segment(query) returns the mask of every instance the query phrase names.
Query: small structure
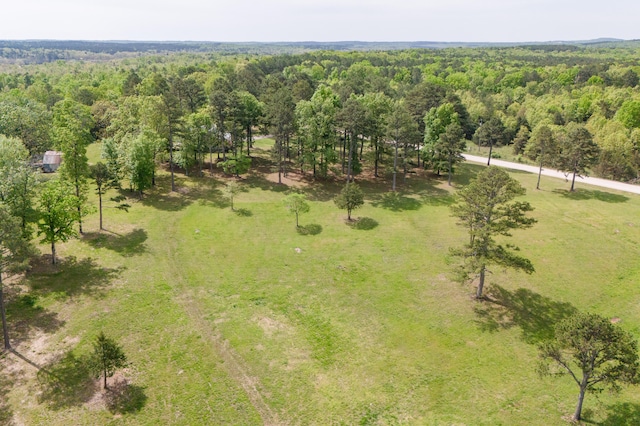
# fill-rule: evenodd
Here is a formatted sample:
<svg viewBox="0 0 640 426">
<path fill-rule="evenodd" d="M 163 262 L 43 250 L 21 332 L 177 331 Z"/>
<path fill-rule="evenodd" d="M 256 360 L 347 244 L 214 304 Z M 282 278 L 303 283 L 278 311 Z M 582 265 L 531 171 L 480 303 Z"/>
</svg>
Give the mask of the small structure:
<svg viewBox="0 0 640 426">
<path fill-rule="evenodd" d="M 42 168 L 43 172 L 47 173 L 51 173 L 56 171 L 59 167 L 62 161 L 62 153 L 55 151 L 46 151 L 43 158 L 42 164 Z"/>
</svg>

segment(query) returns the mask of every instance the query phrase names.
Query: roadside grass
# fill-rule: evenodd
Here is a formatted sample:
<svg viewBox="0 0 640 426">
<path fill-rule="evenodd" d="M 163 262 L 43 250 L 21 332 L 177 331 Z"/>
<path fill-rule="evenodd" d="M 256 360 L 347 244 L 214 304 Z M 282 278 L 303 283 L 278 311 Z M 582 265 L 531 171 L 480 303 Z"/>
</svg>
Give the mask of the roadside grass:
<svg viewBox="0 0 640 426">
<path fill-rule="evenodd" d="M 525 186 L 538 223 L 530 230 L 516 231 L 511 239 L 533 263 L 537 271 L 531 275 L 494 269 L 488 278 L 489 301 L 474 302 L 472 285 L 453 283 L 449 248 L 463 244 L 466 236 L 449 214 L 455 188 L 468 182 L 483 166 L 463 163 L 450 188 L 445 179 L 413 173 L 394 195 L 387 179 L 360 181 L 367 203 L 353 213 L 357 221 L 346 223 L 346 212 L 337 209 L 332 200 L 342 183 L 303 180 L 312 210 L 300 217 L 301 233 L 280 202 L 288 188 L 267 180 L 268 162 L 258 159 L 259 169 L 241 180 L 247 190 L 235 198 L 236 213 L 223 201 L 221 189 L 227 179 L 217 171 L 213 177 L 188 178 L 178 175 L 179 193 L 171 194 L 166 174 L 142 201 L 132 196 L 130 213 L 112 209 L 104 213 L 108 232 L 98 233 L 96 214 L 86 221 L 87 235 L 60 246 L 61 266 L 52 269 L 43 260 L 10 295 L 11 329 L 20 328 L 15 351 L 38 366 L 53 370 L 89 353 L 93 337 L 101 330 L 121 343 L 132 365 L 121 374 L 131 387 L 131 401 L 119 401 L 120 411 L 100 390 L 59 401 L 43 387 L 34 367 L 10 352 L 1 361 L 0 392 L 7 400 L 1 408 L 24 424 L 408 424 L 539 425 L 566 424 L 562 417 L 572 413 L 578 388 L 568 379 L 541 379 L 536 375 L 537 344 L 552 333 L 553 323 L 578 309 L 621 319 L 619 324 L 640 338 L 640 297 L 638 293 L 640 225 L 638 196 L 598 190 L 577 183 L 579 197 L 567 196 L 568 183 L 543 176 L 542 190 L 535 190 L 536 175 L 512 173 Z M 586 420 L 597 425 L 619 424 L 621 410 L 637 421 L 640 410 L 640 395 L 633 388 L 617 395 L 586 396 Z M 270 140 L 256 140 L 255 155 L 264 157 Z M 36 327 L 34 317 L 48 319 L 51 327 Z"/>
</svg>

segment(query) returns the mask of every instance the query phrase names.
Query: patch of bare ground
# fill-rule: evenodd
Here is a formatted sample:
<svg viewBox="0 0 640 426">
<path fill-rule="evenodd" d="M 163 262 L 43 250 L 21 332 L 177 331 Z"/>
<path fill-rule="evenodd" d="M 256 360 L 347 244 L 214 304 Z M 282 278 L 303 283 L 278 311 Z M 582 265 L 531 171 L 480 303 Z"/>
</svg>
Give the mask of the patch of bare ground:
<svg viewBox="0 0 640 426">
<path fill-rule="evenodd" d="M 289 187 L 298 188 L 303 188 L 308 186 L 309 184 L 305 178 L 301 175 L 292 173 L 288 173 L 287 176 L 281 175 L 281 184 Z M 279 183 L 278 173 L 269 173 L 264 176 L 266 180 L 275 183 Z"/>
</svg>

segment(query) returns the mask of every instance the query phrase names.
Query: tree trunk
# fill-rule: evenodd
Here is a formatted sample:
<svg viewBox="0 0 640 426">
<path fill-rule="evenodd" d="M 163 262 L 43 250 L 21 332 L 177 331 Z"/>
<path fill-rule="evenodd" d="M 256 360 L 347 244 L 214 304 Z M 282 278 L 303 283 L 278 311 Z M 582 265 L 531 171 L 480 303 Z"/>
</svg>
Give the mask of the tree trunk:
<svg viewBox="0 0 640 426">
<path fill-rule="evenodd" d="M 379 177 L 378 174 L 379 152 L 378 149 L 378 144 L 376 140 L 374 147 L 374 152 L 375 150 L 374 157 L 374 177 Z"/>
<path fill-rule="evenodd" d="M 541 178 L 541 174 L 543 165 L 542 160 L 540 163 L 539 172 L 538 176 L 536 189 L 540 189 L 539 187 Z"/>
<path fill-rule="evenodd" d="M 392 191 L 394 191 L 395 193 L 396 187 L 396 179 L 397 167 L 398 147 L 397 140 L 395 143 L 394 166 L 393 175 L 393 177 Z"/>
<path fill-rule="evenodd" d="M 82 212 L 80 202 L 80 192 L 79 183 L 77 179 L 77 177 L 75 181 L 76 196 L 78 200 L 78 204 L 77 208 L 78 214 L 79 232 L 82 236 L 83 233 L 82 220 Z"/>
<path fill-rule="evenodd" d="M 3 331 L 4 345 L 4 349 L 7 350 L 11 349 L 9 337 L 4 304 L 3 291 L 3 287 L 1 273 L 0 271 L 0 311 L 2 322 Z"/>
<path fill-rule="evenodd" d="M 448 186 L 451 186 L 452 172 L 452 162 L 451 153 L 449 156 L 448 167 L 449 165 L 448 176 Z"/>
<path fill-rule="evenodd" d="M 581 419 L 581 412 L 583 404 L 583 402 L 586 390 L 586 385 L 581 385 L 580 388 L 579 396 L 578 401 L 575 412 L 572 418 L 575 421 L 580 421 Z"/>
<path fill-rule="evenodd" d="M 98 191 L 99 199 L 99 228 L 101 232 L 103 229 L 103 216 L 102 199 L 102 195 L 101 190 Z"/>
<path fill-rule="evenodd" d="M 489 142 L 490 143 L 490 147 L 488 159 L 487 164 L 487 166 L 490 166 L 490 160 L 491 160 L 493 144 L 491 138 Z"/>
<path fill-rule="evenodd" d="M 169 139 L 170 160 L 171 184 L 171 191 L 175 193 L 175 185 L 174 172 L 173 151 L 173 144 L 172 137 L 170 134 Z"/>
<path fill-rule="evenodd" d="M 55 265 L 57 263 L 56 258 L 56 253 L 55 242 L 52 241 L 51 243 L 52 257 L 52 264 L 54 264 Z"/>
<path fill-rule="evenodd" d="M 476 294 L 476 299 L 481 299 L 483 296 L 483 290 L 485 278 L 485 272 L 486 268 L 483 266 L 480 271 L 480 278 Z"/>
<path fill-rule="evenodd" d="M 351 133 L 350 132 L 349 141 L 348 159 L 347 166 L 347 181 L 345 182 L 349 183 L 351 180 L 351 174 L 352 162 L 353 152 L 352 154 L 353 148 L 353 134 Z M 346 136 L 346 131 L 345 133 L 345 138 Z"/>
<path fill-rule="evenodd" d="M 299 220 L 298 222 L 299 215 L 297 211 L 295 212 L 296 216 L 296 226 L 298 229 L 299 225 Z"/>
<path fill-rule="evenodd" d="M 571 189 L 570 187 L 570 192 L 572 192 L 574 191 L 575 179 L 577 172 L 574 168 L 574 170 L 572 180 Z"/>
<path fill-rule="evenodd" d="M 348 221 L 351 221 L 351 209 L 347 209 L 348 211 Z"/>
</svg>

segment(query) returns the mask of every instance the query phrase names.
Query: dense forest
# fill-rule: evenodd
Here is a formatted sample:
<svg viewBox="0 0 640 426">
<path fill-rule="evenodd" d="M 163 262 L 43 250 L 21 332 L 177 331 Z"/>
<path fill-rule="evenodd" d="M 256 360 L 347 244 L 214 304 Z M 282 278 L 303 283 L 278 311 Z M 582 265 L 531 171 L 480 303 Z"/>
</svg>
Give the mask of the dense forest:
<svg viewBox="0 0 640 426">
<path fill-rule="evenodd" d="M 188 173 L 200 173 L 216 159 L 229 173 L 242 174 L 249 166 L 254 131 L 272 134 L 276 140 L 273 157 L 281 174 L 293 169 L 319 177 L 347 175 L 347 180 L 367 167 L 376 176 L 392 167 L 406 174 L 416 167 L 452 174 L 468 139 L 481 146 L 512 146 L 514 158 L 577 173 L 589 172 L 610 179 L 632 181 L 638 177 L 640 136 L 640 92 L 638 87 L 640 68 L 637 47 L 613 46 L 600 47 L 597 43 L 588 47 L 576 45 L 547 45 L 493 48 L 420 49 L 358 52 L 312 51 L 296 54 L 221 56 L 219 52 L 150 55 L 105 61 L 58 61 L 35 65 L 4 65 L 0 74 L 0 134 L 20 140 L 34 158 L 50 149 L 76 149 L 75 145 L 103 141 L 103 155 L 111 173 L 119 180 L 123 179 L 141 193 L 153 184 L 155 165 L 164 160 Z"/>
</svg>

